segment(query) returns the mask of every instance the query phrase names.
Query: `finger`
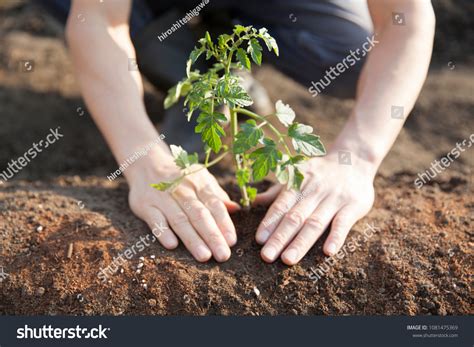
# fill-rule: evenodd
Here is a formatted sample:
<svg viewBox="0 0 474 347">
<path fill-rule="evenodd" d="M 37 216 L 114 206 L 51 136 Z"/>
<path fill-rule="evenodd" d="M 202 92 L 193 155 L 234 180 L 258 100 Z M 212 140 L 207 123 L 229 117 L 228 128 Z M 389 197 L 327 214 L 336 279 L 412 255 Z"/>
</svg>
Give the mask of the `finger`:
<svg viewBox="0 0 474 347">
<path fill-rule="evenodd" d="M 161 203 L 167 207 L 160 206 L 160 207 L 167 219 L 170 226 L 196 260 L 200 262 L 207 262 L 212 256 L 212 252 L 194 229 L 189 220 L 186 214 L 172 198 L 159 200 Z"/>
<path fill-rule="evenodd" d="M 359 211 L 354 205 L 346 205 L 337 213 L 332 223 L 331 230 L 329 235 L 324 245 L 323 250 L 328 256 L 332 256 L 338 253 L 344 243 L 349 232 L 352 227 L 364 214 Z"/>
<path fill-rule="evenodd" d="M 239 210 L 240 210 L 240 205 L 236 202 L 232 201 L 228 194 L 221 188 L 216 179 L 216 184 L 214 185 L 209 185 L 207 186 L 224 204 L 229 213 L 233 213 Z M 200 190 L 208 190 L 204 188 L 205 189 L 197 189 Z"/>
<path fill-rule="evenodd" d="M 198 199 L 193 189 L 184 186 L 177 189 L 173 194 L 173 195 L 178 203 L 185 212 L 194 228 L 204 241 L 212 252 L 215 259 L 220 262 L 228 260 L 231 254 L 230 249 L 223 235 L 219 229 L 211 213 Z"/>
<path fill-rule="evenodd" d="M 321 198 L 317 196 L 312 196 L 298 202 L 295 206 L 284 215 L 274 232 L 271 235 L 265 245 L 262 249 L 261 254 L 262 258 L 267 262 L 273 262 L 278 258 L 281 253 L 297 234 L 303 226 L 307 218 L 311 215 Z"/>
<path fill-rule="evenodd" d="M 333 200 L 324 199 L 305 222 L 304 226 L 298 234 L 283 253 L 281 258 L 284 263 L 288 265 L 293 265 L 299 262 L 306 254 L 325 231 L 338 209 L 338 207 Z"/>
<path fill-rule="evenodd" d="M 297 193 L 293 190 L 285 190 L 287 189 L 281 191 L 281 192 L 269 209 L 266 214 L 259 226 L 256 233 L 256 241 L 260 244 L 264 244 L 269 239 L 271 235 L 277 227 L 284 215 L 295 205 L 296 201 L 296 195 Z"/>
<path fill-rule="evenodd" d="M 166 219 L 159 209 L 151 206 L 151 207 L 146 208 L 144 212 L 145 216 L 145 220 L 148 225 L 152 231 L 153 234 L 164 247 L 168 249 L 173 249 L 177 247 L 179 243 L 177 238 L 168 226 Z"/>
<path fill-rule="evenodd" d="M 207 190 L 198 190 L 198 196 L 211 213 L 216 221 L 217 225 L 227 242 L 230 247 L 234 246 L 237 241 L 237 237 L 235 228 L 228 211 L 223 201 L 218 198 L 215 194 L 211 193 Z"/>
<path fill-rule="evenodd" d="M 257 205 L 267 205 L 274 201 L 283 188 L 283 185 L 279 184 L 275 184 L 263 193 L 257 194 L 256 199 L 255 197 L 254 204 Z"/>
</svg>

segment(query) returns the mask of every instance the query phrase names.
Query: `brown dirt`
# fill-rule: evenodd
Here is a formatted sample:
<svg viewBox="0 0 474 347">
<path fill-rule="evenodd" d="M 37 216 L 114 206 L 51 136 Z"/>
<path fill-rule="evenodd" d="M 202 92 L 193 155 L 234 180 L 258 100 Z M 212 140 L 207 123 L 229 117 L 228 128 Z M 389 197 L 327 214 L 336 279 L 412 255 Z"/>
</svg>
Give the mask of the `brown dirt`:
<svg viewBox="0 0 474 347">
<path fill-rule="evenodd" d="M 438 159 L 474 131 L 474 112 L 472 45 L 450 44 L 448 53 L 445 40 L 467 36 L 460 25 L 444 30 L 455 17 L 466 20 L 463 2 L 442 1 L 435 4 L 439 13 L 438 32 L 444 41 L 437 41 L 433 66 L 421 96 L 397 142 L 382 166 L 375 183 L 377 195 L 374 209 L 352 229 L 350 240 L 357 238 L 369 222 L 379 228 L 375 235 L 334 265 L 323 278 L 314 284 L 311 271 L 324 263 L 321 247 L 324 236 L 300 264 L 290 268 L 278 262 L 269 266 L 260 259 L 254 233 L 265 212 L 264 208 L 232 216 L 238 228 L 239 241 L 230 260 L 224 264 L 195 262 L 181 246 L 172 253 L 153 243 L 130 261 L 104 285 L 97 277 L 98 271 L 112 262 L 113 258 L 148 233 L 145 224 L 133 216 L 127 205 L 127 187 L 124 181 L 110 182 L 104 177 L 117 167 L 87 112 L 81 117 L 77 107 L 85 109 L 77 88 L 59 27 L 42 11 L 20 1 L 0 6 L 0 146 L 0 170 L 4 169 L 11 158 L 16 158 L 54 127 L 61 126 L 64 138 L 28 165 L 11 181 L 0 187 L 0 264 L 9 276 L 0 283 L 0 314 L 112 314 L 208 315 L 345 314 L 473 314 L 471 290 L 474 207 L 472 177 L 474 159 L 472 147 L 430 184 L 417 191 L 412 185 L 417 173 L 426 170 L 434 159 Z M 305 89 L 268 67 L 258 70 L 257 77 L 268 87 L 272 99 L 282 98 L 294 107 L 301 120 L 313 124 L 326 143 L 330 143 L 342 125 L 353 103 L 326 97 L 311 98 Z M 147 105 L 154 120 L 160 119 L 162 95 L 147 86 Z M 35 59 L 35 70 L 29 74 L 18 71 L 19 60 Z M 222 182 L 233 192 L 225 167 L 220 170 Z M 135 273 L 141 255 L 145 258 L 141 274 Z M 73 247 L 72 258 L 66 257 L 70 243 Z M 447 64 L 450 60 L 456 64 L 452 71 Z"/>
</svg>

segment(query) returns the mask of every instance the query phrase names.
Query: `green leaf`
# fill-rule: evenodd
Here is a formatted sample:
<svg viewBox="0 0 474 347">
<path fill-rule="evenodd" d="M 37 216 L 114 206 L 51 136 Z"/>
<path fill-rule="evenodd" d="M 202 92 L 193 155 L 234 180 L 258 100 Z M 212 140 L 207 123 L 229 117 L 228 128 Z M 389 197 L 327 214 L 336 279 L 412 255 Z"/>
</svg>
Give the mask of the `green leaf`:
<svg viewBox="0 0 474 347">
<path fill-rule="evenodd" d="M 236 174 L 237 182 L 240 188 L 241 187 L 242 187 L 250 182 L 250 173 L 248 169 L 247 168 L 243 168 L 238 170 L 237 170 Z"/>
<path fill-rule="evenodd" d="M 176 85 L 168 90 L 168 94 L 164 101 L 164 105 L 165 109 L 169 109 L 172 106 L 178 101 L 181 96 L 186 96 L 191 89 L 192 87 L 192 82 L 191 84 L 188 80 L 185 80 L 181 81 Z"/>
<path fill-rule="evenodd" d="M 277 44 L 275 39 L 269 34 L 267 29 L 265 28 L 261 28 L 259 31 L 259 33 L 260 37 L 264 40 L 265 44 L 266 44 L 269 51 L 273 50 L 278 57 L 279 55 L 279 48 Z"/>
<path fill-rule="evenodd" d="M 195 133 L 201 133 L 202 138 L 205 143 L 216 153 L 220 151 L 222 144 L 221 137 L 225 136 L 225 132 L 218 122 L 223 122 L 227 120 L 224 114 L 218 113 L 211 114 L 203 112 L 199 115 L 197 120 L 198 124 L 195 128 Z"/>
<path fill-rule="evenodd" d="M 262 129 L 258 127 L 256 122 L 252 119 L 247 121 L 241 125 L 241 130 L 237 134 L 233 146 L 233 153 L 238 154 L 243 153 L 256 146 L 257 146 L 258 142 L 263 138 L 264 134 Z"/>
<path fill-rule="evenodd" d="M 253 187 L 249 186 L 246 186 L 246 189 L 248 197 L 251 203 L 252 202 L 255 200 L 255 199 L 257 195 L 257 189 Z"/>
<path fill-rule="evenodd" d="M 295 118 L 295 113 L 291 107 L 289 105 L 285 104 L 280 100 L 278 100 L 275 106 L 276 106 L 276 115 L 280 122 L 287 127 L 291 125 L 293 122 Z"/>
<path fill-rule="evenodd" d="M 174 189 L 180 183 L 182 179 L 182 177 L 170 182 L 161 182 L 157 184 L 151 184 L 150 186 L 160 191 L 165 191 Z"/>
<path fill-rule="evenodd" d="M 235 108 L 235 105 L 242 107 L 246 107 L 252 105 L 253 101 L 248 93 L 239 85 L 237 80 L 233 81 L 226 85 L 224 79 L 219 86 L 219 92 L 222 98 L 224 98 L 231 108 Z"/>
<path fill-rule="evenodd" d="M 208 31 L 206 31 L 205 38 L 206 41 L 210 48 L 213 48 L 213 43 L 210 35 Z"/>
<path fill-rule="evenodd" d="M 251 27 L 252 26 L 243 27 L 245 26 L 239 25 L 238 24 L 236 25 L 235 26 L 233 30 L 234 33 L 239 36 L 242 32 L 246 33 Z"/>
<path fill-rule="evenodd" d="M 300 170 L 298 168 L 296 164 L 306 159 L 304 157 L 299 155 L 291 158 L 287 155 L 283 155 L 282 160 L 278 164 L 275 173 L 278 180 L 280 184 L 286 184 L 288 189 L 294 189 L 299 190 L 303 181 L 304 177 Z"/>
<path fill-rule="evenodd" d="M 303 153 L 309 156 L 320 156 L 326 153 L 324 146 L 320 140 L 319 136 L 312 134 L 313 128 L 307 125 L 295 123 L 290 126 L 288 130 L 288 134 L 292 139 L 292 143 L 295 150 L 299 153 Z"/>
<path fill-rule="evenodd" d="M 292 181 L 291 182 L 291 186 L 293 189 L 300 190 L 304 179 L 304 176 L 299 169 L 295 166 L 293 166 L 294 168 L 294 176 Z"/>
<path fill-rule="evenodd" d="M 189 167 L 194 164 L 198 163 L 198 154 L 196 153 L 190 155 L 180 146 L 170 145 L 170 148 L 175 161 L 176 165 L 182 169 L 185 169 Z"/>
<path fill-rule="evenodd" d="M 250 71 L 251 69 L 251 64 L 250 60 L 247 55 L 243 48 L 239 48 L 236 53 L 237 58 L 240 63 L 241 63 L 243 67 Z"/>
<path fill-rule="evenodd" d="M 275 142 L 269 139 L 264 139 L 264 147 L 259 148 L 250 154 L 250 159 L 255 160 L 252 164 L 252 174 L 254 181 L 259 181 L 266 177 L 271 170 L 275 170 L 277 166 L 278 161 L 282 158 L 282 154 L 277 148 Z"/>
<path fill-rule="evenodd" d="M 204 51 L 205 50 L 204 47 L 200 47 L 200 48 L 195 47 L 190 54 L 189 59 L 190 61 L 191 59 L 191 64 L 194 64 L 200 56 Z"/>
<path fill-rule="evenodd" d="M 252 59 L 256 64 L 260 66 L 262 61 L 262 48 L 257 39 L 253 38 L 249 41 L 248 50 L 248 51 L 251 55 Z"/>
</svg>

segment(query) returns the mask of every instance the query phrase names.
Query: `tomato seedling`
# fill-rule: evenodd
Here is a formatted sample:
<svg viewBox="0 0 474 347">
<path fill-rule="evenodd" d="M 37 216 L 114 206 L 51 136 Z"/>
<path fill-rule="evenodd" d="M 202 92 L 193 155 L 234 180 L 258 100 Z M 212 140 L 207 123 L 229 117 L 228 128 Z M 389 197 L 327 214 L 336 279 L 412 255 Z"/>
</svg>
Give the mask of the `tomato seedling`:
<svg viewBox="0 0 474 347">
<path fill-rule="evenodd" d="M 258 30 L 250 26 L 235 25 L 232 34 L 221 34 L 214 43 L 208 31 L 198 42 L 198 46 L 193 49 L 187 62 L 185 78 L 168 91 L 164 104 L 166 109 L 178 102 L 183 96 L 189 122 L 197 112 L 195 132 L 200 134 L 204 145 L 205 158 L 204 163 L 198 164 L 198 153 L 189 154 L 180 146 L 170 145 L 176 164 L 182 171 L 182 175 L 171 182 L 161 182 L 151 186 L 162 191 L 172 189 L 177 186 L 184 177 L 202 169 L 215 165 L 227 155 L 232 155 L 236 174 L 236 178 L 241 194 L 241 204 L 247 209 L 256 196 L 258 190 L 250 184 L 263 180 L 273 171 L 280 183 L 286 184 L 289 189 L 300 189 L 304 177 L 297 166 L 310 157 L 325 155 L 325 149 L 319 137 L 313 133 L 313 127 L 295 122 L 295 112 L 280 100 L 275 105 L 276 112 L 269 115 L 259 115 L 247 109 L 254 101 L 243 87 L 241 78 L 233 72 L 244 69 L 251 71 L 252 62 L 260 66 L 262 62 L 262 42 L 278 56 L 280 51 L 275 40 L 264 27 Z M 202 55 L 206 60 L 215 59 L 213 66 L 203 73 L 198 70 L 193 70 L 193 66 Z M 230 119 L 217 110 L 225 104 L 230 110 Z M 285 133 L 280 132 L 274 124 L 277 120 L 286 127 Z M 239 125 L 238 119 L 239 115 L 248 117 L 246 121 Z M 230 131 L 225 131 L 225 125 L 230 121 Z M 292 150 L 286 142 L 286 138 L 291 140 Z M 226 136 L 230 136 L 230 141 L 222 141 Z M 273 139 L 267 136 L 268 132 L 274 134 Z M 223 144 L 231 142 L 229 146 Z"/>
</svg>

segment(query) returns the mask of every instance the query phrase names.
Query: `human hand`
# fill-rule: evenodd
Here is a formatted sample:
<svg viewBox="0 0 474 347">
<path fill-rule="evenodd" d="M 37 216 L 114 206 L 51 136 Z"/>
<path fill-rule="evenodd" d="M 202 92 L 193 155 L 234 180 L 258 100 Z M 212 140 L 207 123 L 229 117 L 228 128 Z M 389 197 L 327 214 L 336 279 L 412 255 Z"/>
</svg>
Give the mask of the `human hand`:
<svg viewBox="0 0 474 347">
<path fill-rule="evenodd" d="M 256 203 L 269 203 L 275 200 L 258 229 L 256 235 L 257 242 L 264 245 L 261 252 L 262 258 L 267 262 L 274 262 L 280 255 L 283 262 L 288 265 L 293 265 L 299 262 L 315 243 L 332 221 L 331 229 L 323 248 L 324 252 L 330 256 L 336 254 L 342 246 L 352 226 L 361 218 L 370 211 L 374 200 L 374 194 L 373 181 L 376 170 L 375 166 L 359 158 L 352 158 L 352 165 L 341 165 L 338 161 L 338 153 L 331 152 L 326 156 L 309 160 L 301 167 L 305 177 L 300 193 L 289 189 L 281 185 L 275 185 L 265 192 L 257 196 Z"/>
<path fill-rule="evenodd" d="M 173 249 L 177 247 L 179 238 L 195 259 L 201 262 L 207 261 L 213 256 L 217 261 L 222 262 L 228 260 L 231 254 L 230 246 L 234 246 L 237 240 L 235 228 L 228 213 L 239 209 L 239 205 L 231 200 L 227 194 L 219 185 L 216 179 L 205 169 L 185 177 L 181 184 L 172 192 L 160 192 L 149 185 L 159 181 L 169 181 L 181 175 L 172 158 L 163 158 L 163 153 L 157 154 L 150 152 L 147 156 L 136 162 L 132 172 L 127 172 L 127 179 L 130 187 L 129 202 L 132 211 L 140 218 L 145 221 L 163 246 L 168 249 Z M 172 229 L 168 228 L 168 224 Z"/>
</svg>

